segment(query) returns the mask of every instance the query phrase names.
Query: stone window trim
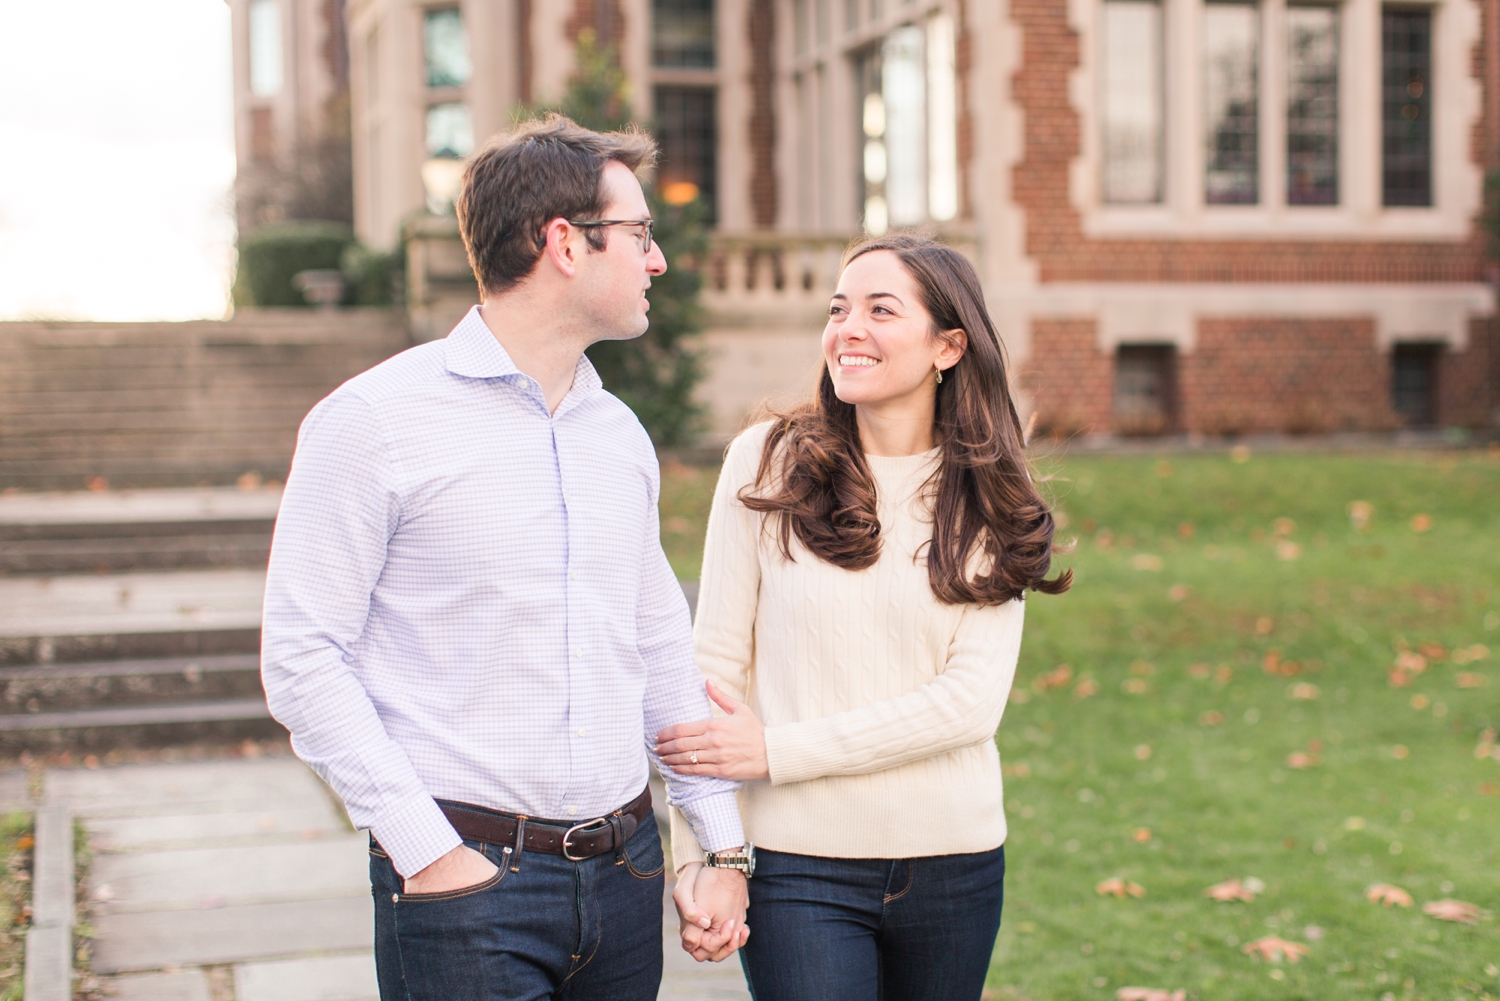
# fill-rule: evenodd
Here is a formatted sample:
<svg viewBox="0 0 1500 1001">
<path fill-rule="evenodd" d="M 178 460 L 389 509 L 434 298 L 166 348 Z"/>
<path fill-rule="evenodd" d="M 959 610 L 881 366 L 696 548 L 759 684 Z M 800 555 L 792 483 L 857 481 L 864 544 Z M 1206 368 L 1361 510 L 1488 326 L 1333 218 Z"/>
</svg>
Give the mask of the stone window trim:
<svg viewBox="0 0 1500 1001">
<path fill-rule="evenodd" d="M 1431 207 L 1382 206 L 1381 37 L 1382 0 L 1343 0 L 1339 5 L 1339 205 L 1288 205 L 1286 190 L 1286 0 L 1262 0 L 1260 201 L 1252 205 L 1209 205 L 1203 195 L 1204 160 L 1202 92 L 1201 17 L 1206 0 L 1163 0 L 1166 113 L 1164 197 L 1157 205 L 1113 205 L 1104 203 L 1101 191 L 1101 125 L 1098 115 L 1098 31 L 1104 0 L 1068 0 L 1070 26 L 1078 33 L 1081 59 L 1069 78 L 1070 103 L 1080 116 L 1080 152 L 1070 166 L 1070 201 L 1080 214 L 1083 235 L 1093 238 L 1135 237 L 1350 240 L 1468 239 L 1482 200 L 1483 174 L 1471 146 L 1471 132 L 1482 116 L 1482 85 L 1473 75 L 1472 51 L 1480 39 L 1480 7 L 1476 0 L 1436 0 L 1428 5 L 1433 13 L 1433 197 Z"/>
</svg>

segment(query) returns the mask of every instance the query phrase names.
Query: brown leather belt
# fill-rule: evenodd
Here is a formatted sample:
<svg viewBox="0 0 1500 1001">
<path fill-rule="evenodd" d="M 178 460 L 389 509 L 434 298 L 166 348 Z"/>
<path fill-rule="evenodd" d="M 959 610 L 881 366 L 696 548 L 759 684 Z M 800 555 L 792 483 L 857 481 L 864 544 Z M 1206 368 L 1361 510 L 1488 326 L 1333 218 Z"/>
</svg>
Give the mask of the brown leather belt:
<svg viewBox="0 0 1500 1001">
<path fill-rule="evenodd" d="M 652 811 L 649 785 L 640 795 L 623 807 L 607 815 L 578 823 L 508 814 L 468 804 L 439 800 L 438 805 L 461 838 L 504 848 L 560 855 L 574 861 L 581 861 L 623 847 L 640 824 Z"/>
</svg>

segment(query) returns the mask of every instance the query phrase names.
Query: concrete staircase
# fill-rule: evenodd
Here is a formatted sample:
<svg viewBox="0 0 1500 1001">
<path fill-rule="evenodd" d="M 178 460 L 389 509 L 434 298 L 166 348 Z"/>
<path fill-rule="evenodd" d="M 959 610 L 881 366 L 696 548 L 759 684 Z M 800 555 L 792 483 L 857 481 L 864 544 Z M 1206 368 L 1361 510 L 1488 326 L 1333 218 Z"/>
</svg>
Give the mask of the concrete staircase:
<svg viewBox="0 0 1500 1001">
<path fill-rule="evenodd" d="M 24 322 L 0 322 L 0 489 L 80 489 L 102 481 L 115 488 L 233 483 L 247 471 L 270 481 L 285 479 L 300 422 L 311 406 L 340 383 L 412 344 L 402 315 L 396 311 L 367 309 L 330 312 L 286 309 L 244 311 L 231 320 L 140 324 Z"/>
<path fill-rule="evenodd" d="M 265 564 L 279 498 L 277 489 L 195 488 L 174 490 L 0 496 L 0 753 L 149 746 L 203 741 L 221 743 L 283 734 L 267 712 L 259 678 L 259 623 Z"/>
</svg>

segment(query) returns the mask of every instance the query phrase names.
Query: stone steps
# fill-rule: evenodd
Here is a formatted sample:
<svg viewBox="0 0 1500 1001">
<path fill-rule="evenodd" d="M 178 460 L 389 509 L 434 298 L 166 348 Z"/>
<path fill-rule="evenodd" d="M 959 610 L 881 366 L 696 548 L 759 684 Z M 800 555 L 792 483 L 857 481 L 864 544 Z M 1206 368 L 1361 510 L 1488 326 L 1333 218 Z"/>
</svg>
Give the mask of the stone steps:
<svg viewBox="0 0 1500 1001">
<path fill-rule="evenodd" d="M 309 409 L 342 382 L 411 345 L 403 318 L 392 310 L 356 310 L 322 313 L 305 310 L 252 310 L 223 322 L 140 324 L 88 323 L 0 323 L 0 489 L 78 489 L 100 476 L 117 488 L 231 483 L 248 470 L 270 479 L 285 479 L 299 424 Z"/>
</svg>

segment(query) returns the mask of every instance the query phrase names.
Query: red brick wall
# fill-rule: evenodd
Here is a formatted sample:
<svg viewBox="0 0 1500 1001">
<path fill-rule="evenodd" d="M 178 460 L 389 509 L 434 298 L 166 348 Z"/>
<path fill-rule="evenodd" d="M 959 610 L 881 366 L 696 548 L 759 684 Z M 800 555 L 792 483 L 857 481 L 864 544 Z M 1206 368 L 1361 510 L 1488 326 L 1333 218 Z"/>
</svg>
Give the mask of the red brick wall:
<svg viewBox="0 0 1500 1001">
<path fill-rule="evenodd" d="M 1185 428 L 1209 433 L 1282 432 L 1299 433 L 1392 428 L 1396 422 L 1389 405 L 1389 356 L 1376 350 L 1374 321 L 1355 318 L 1314 320 L 1248 318 L 1200 320 L 1197 349 L 1179 359 L 1181 420 Z"/>
<path fill-rule="evenodd" d="M 1496 391 L 1500 384 L 1500 332 L 1494 319 L 1471 320 L 1467 349 L 1462 352 L 1447 351 L 1440 356 L 1438 379 L 1438 422 L 1444 426 L 1488 427 L 1494 422 L 1494 409 L 1500 406 Z"/>
<path fill-rule="evenodd" d="M 1483 281 L 1484 245 L 1478 234 L 1464 242 L 1390 242 L 1152 239 L 1085 239 L 1069 196 L 1069 166 L 1080 150 L 1080 119 L 1068 100 L 1068 74 L 1079 64 L 1079 41 L 1067 20 L 1067 4 L 1059 0 L 1014 0 L 1010 10 L 1023 35 L 1021 66 L 1013 79 L 1014 96 L 1024 111 L 1024 159 L 1014 169 L 1014 195 L 1027 214 L 1027 252 L 1039 262 L 1042 281 L 1054 281 L 1443 282 Z M 1476 159 L 1483 154 L 1483 127 L 1473 135 Z M 1483 52 L 1475 48 L 1475 72 L 1483 79 Z"/>
<path fill-rule="evenodd" d="M 1113 360 L 1096 348 L 1096 326 L 1093 320 L 1037 320 L 1033 322 L 1031 353 L 1018 381 L 1022 388 L 1032 393 L 1038 431 L 1066 436 L 1079 433 L 1102 432 L 1109 429 L 1112 400 Z"/>
</svg>

